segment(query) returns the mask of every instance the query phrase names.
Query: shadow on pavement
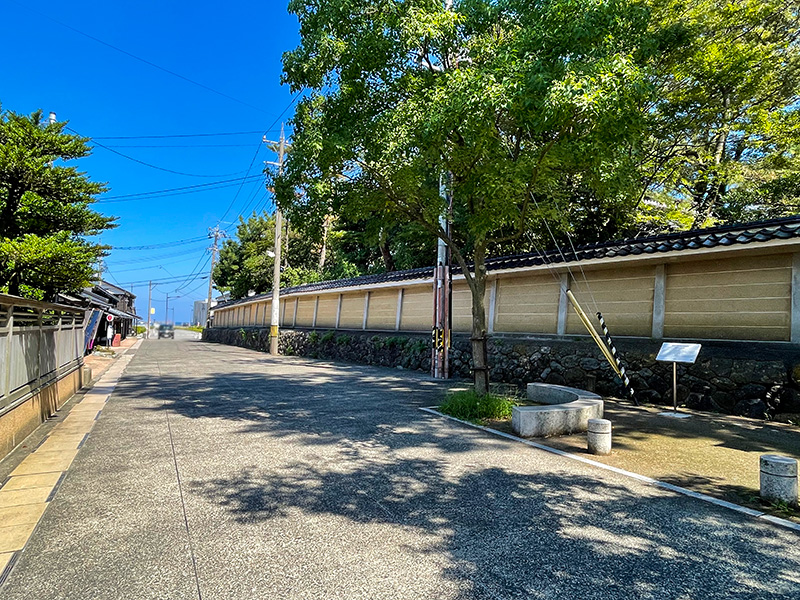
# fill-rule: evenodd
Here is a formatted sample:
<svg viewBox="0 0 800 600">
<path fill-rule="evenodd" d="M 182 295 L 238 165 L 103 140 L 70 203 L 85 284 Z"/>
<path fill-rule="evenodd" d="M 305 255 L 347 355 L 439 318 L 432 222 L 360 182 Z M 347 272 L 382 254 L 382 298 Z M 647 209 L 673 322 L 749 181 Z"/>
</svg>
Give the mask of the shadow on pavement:
<svg viewBox="0 0 800 600">
<path fill-rule="evenodd" d="M 345 365 L 256 359 L 239 350 L 201 374 L 175 373 L 158 376 L 131 371 L 120 383 L 116 393 L 121 400 L 148 399 L 147 411 L 167 411 L 187 418 L 232 421 L 240 434 L 260 433 L 308 448 L 329 445 L 341 448 L 343 460 L 328 464 L 288 456 L 281 466 L 245 468 L 233 475 L 187 482 L 189 493 L 225 508 L 237 522 L 270 524 L 299 511 L 304 515 L 334 515 L 358 524 L 386 524 L 415 532 L 427 544 L 425 552 L 446 555 L 449 565 L 442 576 L 458 582 L 470 582 L 465 598 L 786 598 L 800 590 L 800 556 L 792 546 L 793 535 L 726 511 L 651 489 L 610 483 L 608 476 L 588 477 L 566 471 L 530 472 L 546 460 L 526 461 L 518 452 L 536 452 L 438 420 L 415 409 L 437 403 L 443 387 L 419 377 L 397 376 L 388 370 Z"/>
</svg>

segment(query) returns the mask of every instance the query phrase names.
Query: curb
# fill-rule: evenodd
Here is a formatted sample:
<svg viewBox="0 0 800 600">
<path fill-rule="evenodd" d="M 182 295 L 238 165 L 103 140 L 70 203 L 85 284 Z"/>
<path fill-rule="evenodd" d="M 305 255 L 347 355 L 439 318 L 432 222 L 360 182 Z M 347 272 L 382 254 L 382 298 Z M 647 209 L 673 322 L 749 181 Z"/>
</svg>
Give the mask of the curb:
<svg viewBox="0 0 800 600">
<path fill-rule="evenodd" d="M 726 501 L 681 487 L 586 458 L 578 455 L 554 448 L 487 427 L 479 425 L 444 414 L 431 407 L 421 407 L 419 410 L 513 441 L 547 452 L 622 475 L 653 486 L 696 499 L 783 527 L 800 533 L 800 524 L 789 521 L 763 512 Z"/>
</svg>

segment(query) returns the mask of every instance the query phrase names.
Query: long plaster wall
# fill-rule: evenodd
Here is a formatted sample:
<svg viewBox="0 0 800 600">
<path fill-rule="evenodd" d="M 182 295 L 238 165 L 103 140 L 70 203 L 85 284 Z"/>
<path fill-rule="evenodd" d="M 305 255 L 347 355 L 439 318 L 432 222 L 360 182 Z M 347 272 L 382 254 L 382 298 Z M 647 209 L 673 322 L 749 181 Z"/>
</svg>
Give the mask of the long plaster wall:
<svg viewBox="0 0 800 600">
<path fill-rule="evenodd" d="M 554 268 L 537 267 L 511 272 L 491 272 L 485 298 L 490 334 L 585 335 L 584 327 L 569 304 L 564 290 L 571 289 L 589 315 L 601 311 L 614 335 L 656 339 L 751 340 L 800 343 L 800 280 L 797 248 L 742 246 L 725 251 L 702 253 L 682 252 L 664 256 Z M 310 294 L 298 293 L 281 296 L 280 314 L 282 327 L 331 328 L 345 330 L 430 332 L 433 306 L 432 283 L 426 280 L 352 289 L 344 288 Z M 214 327 L 248 327 L 270 325 L 270 301 L 261 299 L 216 309 Z M 453 330 L 467 333 L 471 325 L 471 295 L 463 277 L 453 279 Z"/>
</svg>

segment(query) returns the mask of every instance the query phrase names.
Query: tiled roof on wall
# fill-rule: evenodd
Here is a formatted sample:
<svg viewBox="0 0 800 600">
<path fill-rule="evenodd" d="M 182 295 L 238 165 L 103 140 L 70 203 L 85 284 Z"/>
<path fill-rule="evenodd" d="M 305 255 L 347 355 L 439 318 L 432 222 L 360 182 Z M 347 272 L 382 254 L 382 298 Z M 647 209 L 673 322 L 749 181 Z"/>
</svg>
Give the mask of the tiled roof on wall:
<svg viewBox="0 0 800 600">
<path fill-rule="evenodd" d="M 766 242 L 800 237 L 800 215 L 782 218 L 741 224 L 728 225 L 691 231 L 686 231 L 579 246 L 573 253 L 570 247 L 527 254 L 490 258 L 486 262 L 488 272 L 550 264 L 569 263 L 579 261 L 664 253 Z M 423 268 L 306 284 L 283 289 L 281 293 L 288 294 L 302 292 L 306 293 L 328 290 L 405 281 L 433 279 L 433 267 Z M 217 308 L 232 306 L 237 304 L 271 298 L 271 292 L 220 304 Z M 454 266 L 452 270 L 455 275 L 461 272 L 460 267 Z"/>
</svg>

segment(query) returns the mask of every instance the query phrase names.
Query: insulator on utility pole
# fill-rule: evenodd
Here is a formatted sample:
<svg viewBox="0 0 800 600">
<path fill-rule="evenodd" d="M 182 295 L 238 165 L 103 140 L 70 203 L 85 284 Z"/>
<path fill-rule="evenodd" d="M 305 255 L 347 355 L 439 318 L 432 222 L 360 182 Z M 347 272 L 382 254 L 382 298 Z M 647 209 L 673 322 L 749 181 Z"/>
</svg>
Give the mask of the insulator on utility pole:
<svg viewBox="0 0 800 600">
<path fill-rule="evenodd" d="M 226 231 L 220 230 L 219 225 L 216 225 L 213 229 L 209 229 L 209 237 L 213 238 L 213 244 L 211 248 L 211 263 L 209 277 L 209 282 L 206 307 L 206 327 L 210 327 L 211 323 L 211 308 L 213 281 L 213 269 L 214 269 L 219 248 L 218 247 L 218 243 L 221 238 L 227 237 Z"/>
</svg>

